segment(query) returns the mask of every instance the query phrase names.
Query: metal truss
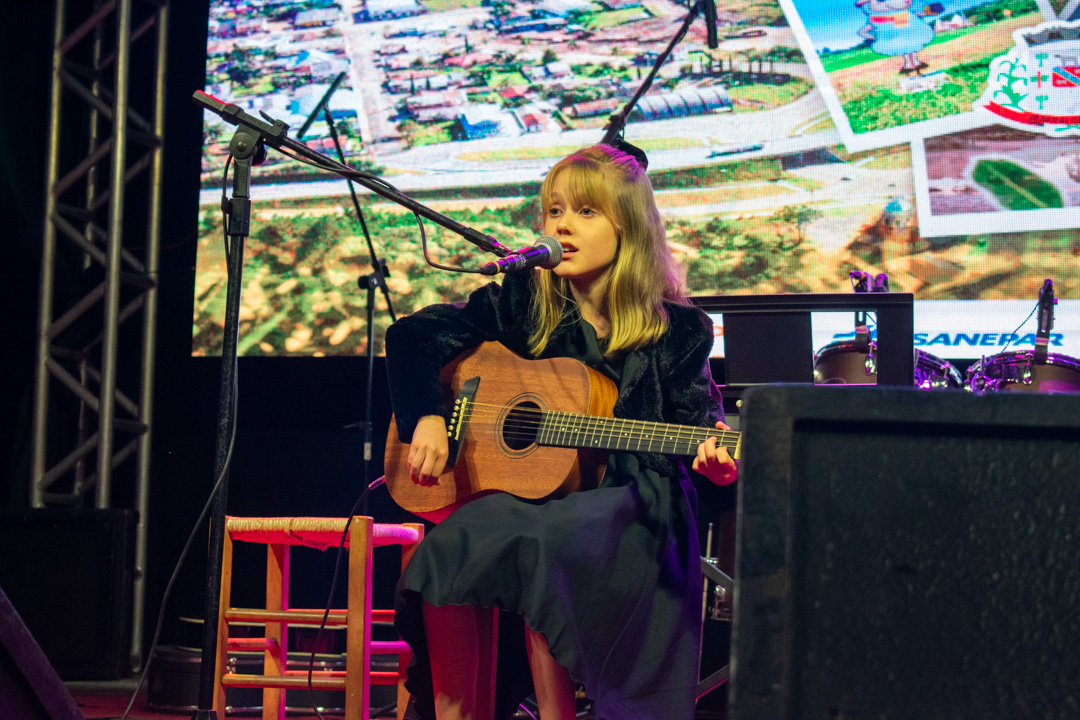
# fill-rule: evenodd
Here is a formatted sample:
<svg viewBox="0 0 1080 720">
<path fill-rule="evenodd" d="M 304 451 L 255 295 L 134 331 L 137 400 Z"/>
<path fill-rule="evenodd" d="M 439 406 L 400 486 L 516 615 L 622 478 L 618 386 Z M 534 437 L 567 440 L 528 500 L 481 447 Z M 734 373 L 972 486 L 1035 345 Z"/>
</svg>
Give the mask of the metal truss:
<svg viewBox="0 0 1080 720">
<path fill-rule="evenodd" d="M 72 3 L 56 0 L 36 363 L 30 500 L 33 507 L 130 508 L 136 511 L 132 646 L 132 667 L 141 666 L 156 319 L 161 200 L 167 18 L 168 0 L 100 0 Z M 139 197 L 139 204 L 124 208 L 127 194 Z"/>
</svg>

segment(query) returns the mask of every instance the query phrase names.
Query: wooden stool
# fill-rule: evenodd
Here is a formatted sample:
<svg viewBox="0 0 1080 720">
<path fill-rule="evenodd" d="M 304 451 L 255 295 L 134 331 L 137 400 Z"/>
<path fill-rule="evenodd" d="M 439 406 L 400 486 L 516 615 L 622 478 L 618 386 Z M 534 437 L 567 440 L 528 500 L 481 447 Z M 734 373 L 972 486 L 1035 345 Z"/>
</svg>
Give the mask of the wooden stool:
<svg viewBox="0 0 1080 720">
<path fill-rule="evenodd" d="M 409 695 L 404 688 L 405 671 L 411 659 L 411 651 L 404 641 L 371 641 L 371 621 L 393 621 L 394 610 L 371 610 L 371 577 L 374 546 L 401 544 L 403 570 L 424 535 L 422 524 L 375 524 L 371 517 L 356 516 L 349 524 L 347 518 L 249 518 L 227 517 L 223 552 L 214 694 L 214 709 L 218 718 L 225 718 L 225 687 L 263 687 L 263 720 L 285 720 L 284 689 L 308 687 L 307 672 L 287 670 L 287 626 L 291 623 L 321 624 L 325 610 L 289 608 L 288 595 L 290 546 L 304 545 L 321 549 L 337 547 L 348 522 L 348 608 L 331 610 L 326 625 L 346 626 L 346 671 L 314 671 L 312 678 L 312 688 L 345 690 L 345 720 L 369 720 L 369 684 L 397 684 L 397 719 L 402 720 Z M 230 604 L 234 540 L 267 544 L 266 609 L 233 608 Z M 247 675 L 228 672 L 228 650 L 263 650 L 264 668 L 263 675 Z M 229 638 L 229 621 L 266 622 L 264 638 Z M 397 672 L 371 672 L 371 654 L 398 654 Z"/>
</svg>

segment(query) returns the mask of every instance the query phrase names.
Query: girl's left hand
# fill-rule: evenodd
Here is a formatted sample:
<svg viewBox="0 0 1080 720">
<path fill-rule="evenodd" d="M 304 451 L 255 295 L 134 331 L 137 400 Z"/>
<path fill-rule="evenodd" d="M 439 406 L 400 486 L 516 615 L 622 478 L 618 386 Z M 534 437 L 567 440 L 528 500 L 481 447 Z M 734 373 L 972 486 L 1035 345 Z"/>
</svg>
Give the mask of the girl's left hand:
<svg viewBox="0 0 1080 720">
<path fill-rule="evenodd" d="M 719 485 L 729 485 L 737 480 L 737 464 L 730 456 L 726 447 L 717 445 L 717 437 L 711 437 L 699 445 L 696 456 L 692 464 L 692 469 L 708 478 L 713 483 Z M 716 428 L 720 430 L 731 430 L 723 422 L 716 422 Z"/>
</svg>

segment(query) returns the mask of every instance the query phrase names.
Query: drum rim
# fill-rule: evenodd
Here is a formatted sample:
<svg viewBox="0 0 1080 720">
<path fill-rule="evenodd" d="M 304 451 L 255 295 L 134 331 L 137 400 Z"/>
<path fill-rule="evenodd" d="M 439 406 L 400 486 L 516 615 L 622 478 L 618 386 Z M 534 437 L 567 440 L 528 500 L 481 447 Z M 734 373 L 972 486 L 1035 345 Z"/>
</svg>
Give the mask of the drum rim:
<svg viewBox="0 0 1080 720">
<path fill-rule="evenodd" d="M 1048 352 L 1044 361 L 1035 361 L 1035 350 L 1022 350 L 1020 351 L 1010 351 L 980 358 L 973 363 L 967 370 L 968 376 L 978 372 L 985 366 L 992 366 L 1014 364 L 1021 362 L 1032 362 L 1036 364 L 1041 364 L 1068 367 L 1080 372 L 1080 359 L 1060 353 L 1054 353 Z"/>
<path fill-rule="evenodd" d="M 828 354 L 833 354 L 837 352 L 855 351 L 861 354 L 867 354 L 858 349 L 857 342 L 851 341 L 834 341 L 823 346 L 813 353 L 815 362 L 818 357 Z M 876 342 L 870 340 L 868 347 L 876 349 Z"/>
<path fill-rule="evenodd" d="M 914 361 L 913 366 L 912 387 L 922 389 L 963 389 L 966 385 L 965 377 L 961 371 L 947 359 L 933 354 L 919 348 L 913 348 Z M 867 356 L 876 357 L 877 346 L 875 341 L 870 341 L 867 351 L 863 352 L 855 341 L 840 340 L 826 344 L 813 354 L 813 368 L 815 372 L 815 384 L 824 385 L 831 383 L 817 381 L 816 374 L 819 368 L 819 360 L 824 360 L 832 356 L 848 353 L 854 353 Z M 917 382 L 920 370 L 925 378 L 942 380 L 946 383 L 944 387 L 923 388 L 922 382 Z M 875 367 L 874 373 L 868 373 L 868 377 L 877 375 Z"/>
<path fill-rule="evenodd" d="M 853 351 L 863 354 L 858 348 L 855 341 L 834 341 L 823 346 L 814 352 L 814 358 L 815 364 L 819 357 L 834 354 L 841 352 Z M 944 366 L 955 367 L 948 359 L 934 354 L 920 348 L 913 348 L 913 355 L 917 357 L 923 357 L 938 361 Z M 877 349 L 876 341 L 870 341 L 869 347 L 875 350 Z"/>
</svg>

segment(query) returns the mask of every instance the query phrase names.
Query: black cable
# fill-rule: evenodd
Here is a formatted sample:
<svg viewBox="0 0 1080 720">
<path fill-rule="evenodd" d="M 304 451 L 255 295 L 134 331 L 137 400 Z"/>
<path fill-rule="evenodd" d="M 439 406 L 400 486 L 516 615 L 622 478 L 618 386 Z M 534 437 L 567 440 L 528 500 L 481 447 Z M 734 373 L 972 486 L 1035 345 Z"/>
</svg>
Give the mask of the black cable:
<svg viewBox="0 0 1080 720">
<path fill-rule="evenodd" d="M 473 269 L 455 266 L 442 265 L 431 258 L 428 251 L 426 231 L 422 219 L 418 214 L 414 213 L 414 217 L 416 218 L 421 238 L 422 249 L 424 258 L 428 265 L 437 269 L 466 273 L 482 273 L 482 269 L 478 268 Z"/>
<path fill-rule="evenodd" d="M 397 188 L 378 177 L 364 171 L 351 169 L 347 172 L 336 166 L 292 153 L 283 148 L 278 148 L 281 153 L 299 162 L 344 176 L 348 179 L 359 177 L 374 181 L 386 188 L 396 192 L 401 192 Z M 482 269 L 478 268 L 474 269 L 455 266 L 442 265 L 431 258 L 427 248 L 427 238 L 422 218 L 419 214 L 413 211 L 421 234 L 421 241 L 424 258 L 428 265 L 437 269 L 455 272 L 482 274 Z"/>
<path fill-rule="evenodd" d="M 222 218 L 223 240 L 226 259 L 226 264 L 227 272 L 230 265 L 229 260 L 231 256 L 231 248 L 228 230 L 229 224 L 231 221 L 231 207 L 227 197 L 226 191 L 228 184 L 228 180 L 229 168 L 233 157 L 231 152 L 227 157 L 224 169 L 222 184 L 222 193 L 221 206 Z"/>
<path fill-rule="evenodd" d="M 236 426 L 235 419 L 230 430 L 229 445 L 222 469 L 197 520 L 190 533 L 167 584 L 159 609 L 155 630 L 145 664 L 138 683 L 120 720 L 125 720 L 131 710 L 141 688 L 145 681 L 157 647 L 163 625 L 165 609 L 180 570 L 196 536 L 198 530 L 208 515 L 229 468 L 236 438 Z M 233 381 L 232 406 L 233 419 L 236 415 L 237 403 L 237 375 L 234 367 Z"/>
<path fill-rule="evenodd" d="M 157 647 L 164 621 L 164 613 L 174 585 L 199 528 L 209 513 L 230 466 L 236 437 L 236 413 L 238 405 L 238 362 L 234 359 L 231 405 L 231 415 L 232 419 L 229 443 L 223 465 L 200 514 L 187 539 L 168 582 L 160 604 L 154 633 L 143 670 L 126 708 L 119 720 L 125 720 L 130 712 L 141 688 L 145 681 Z M 230 153 L 224 167 L 221 211 L 223 226 L 225 230 L 226 271 L 228 275 L 232 264 L 228 261 L 231 251 L 227 229 L 230 213 L 225 189 L 228 183 L 228 175 L 232 157 Z"/>
<path fill-rule="evenodd" d="M 1005 352 L 1015 337 L 1017 337 L 1020 330 L 1031 318 L 1039 308 L 1039 302 L 1037 302 L 1029 314 L 1017 327 L 1010 335 L 1010 339 L 1001 350 L 1001 352 Z"/>
</svg>

